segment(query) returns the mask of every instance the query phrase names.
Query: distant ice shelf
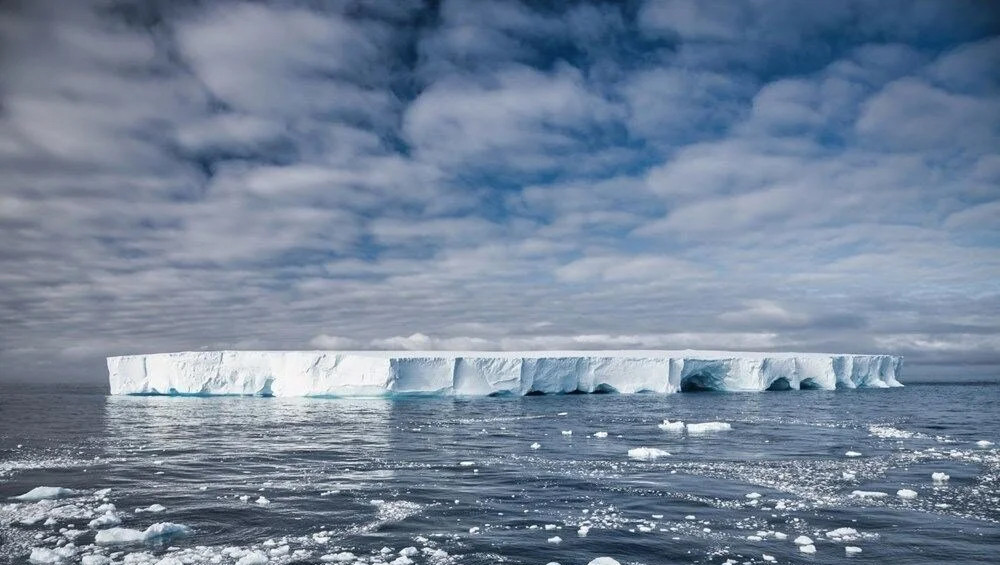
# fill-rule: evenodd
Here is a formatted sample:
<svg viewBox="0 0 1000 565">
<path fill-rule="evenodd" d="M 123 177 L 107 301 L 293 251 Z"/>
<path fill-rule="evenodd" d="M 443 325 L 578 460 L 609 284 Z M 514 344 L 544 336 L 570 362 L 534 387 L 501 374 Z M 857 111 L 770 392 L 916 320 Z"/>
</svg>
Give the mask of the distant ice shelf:
<svg viewBox="0 0 1000 565">
<path fill-rule="evenodd" d="M 533 351 L 529 352 L 387 351 L 201 351 L 108 357 L 107 362 L 112 395 L 199 395 L 324 396 L 443 395 L 465 396 L 616 392 L 621 393 L 667 393 L 697 391 L 747 391 L 898 387 L 902 357 L 887 355 L 626 350 L 622 351 Z"/>
</svg>

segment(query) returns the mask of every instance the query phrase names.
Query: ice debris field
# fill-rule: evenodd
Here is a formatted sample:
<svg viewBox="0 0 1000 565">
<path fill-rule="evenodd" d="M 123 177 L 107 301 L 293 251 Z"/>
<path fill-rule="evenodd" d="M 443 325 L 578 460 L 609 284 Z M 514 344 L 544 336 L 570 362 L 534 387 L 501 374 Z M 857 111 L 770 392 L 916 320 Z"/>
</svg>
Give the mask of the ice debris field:
<svg viewBox="0 0 1000 565">
<path fill-rule="evenodd" d="M 903 358 L 889 355 L 723 352 L 715 351 L 630 351 L 560 352 L 412 352 L 368 351 L 346 352 L 320 351 L 199 351 L 111 357 L 107 359 L 111 394 L 184 395 L 335 396 L 372 396 L 417 394 L 466 396 L 617 392 L 622 393 L 668 393 L 692 391 L 746 391 L 897 387 Z"/>
</svg>

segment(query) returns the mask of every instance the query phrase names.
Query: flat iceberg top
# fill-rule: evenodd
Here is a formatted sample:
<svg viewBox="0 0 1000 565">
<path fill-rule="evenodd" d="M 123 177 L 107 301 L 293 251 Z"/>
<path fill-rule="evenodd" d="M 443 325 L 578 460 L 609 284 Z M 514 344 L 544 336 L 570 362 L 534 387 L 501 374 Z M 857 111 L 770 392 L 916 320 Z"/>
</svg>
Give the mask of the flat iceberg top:
<svg viewBox="0 0 1000 565">
<path fill-rule="evenodd" d="M 743 391 L 896 387 L 903 359 L 899 356 L 810 353 L 781 353 L 713 351 L 615 350 L 605 351 L 199 351 L 111 357 L 107 359 L 112 394 L 312 396 L 377 396 L 390 394 L 481 395 L 584 392 L 657 393 L 704 390 Z"/>
</svg>

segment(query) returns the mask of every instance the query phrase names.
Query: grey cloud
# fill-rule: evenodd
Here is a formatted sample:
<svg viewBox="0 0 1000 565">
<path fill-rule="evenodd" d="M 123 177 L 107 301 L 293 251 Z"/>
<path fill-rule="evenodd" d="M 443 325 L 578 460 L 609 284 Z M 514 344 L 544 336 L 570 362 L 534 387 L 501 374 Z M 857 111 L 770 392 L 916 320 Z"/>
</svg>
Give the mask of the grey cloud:
<svg viewBox="0 0 1000 565">
<path fill-rule="evenodd" d="M 528 5 L 520 2 L 148 4 L 133 18 L 102 3 L 22 3 L 0 11 L 0 379 L 103 379 L 102 356 L 128 352 L 223 348 L 707 348 L 901 352 L 914 375 L 996 375 L 1000 268 L 997 231 L 1000 169 L 996 65 L 1000 22 L 989 4 L 950 1 L 910 3 L 674 2 Z"/>
</svg>

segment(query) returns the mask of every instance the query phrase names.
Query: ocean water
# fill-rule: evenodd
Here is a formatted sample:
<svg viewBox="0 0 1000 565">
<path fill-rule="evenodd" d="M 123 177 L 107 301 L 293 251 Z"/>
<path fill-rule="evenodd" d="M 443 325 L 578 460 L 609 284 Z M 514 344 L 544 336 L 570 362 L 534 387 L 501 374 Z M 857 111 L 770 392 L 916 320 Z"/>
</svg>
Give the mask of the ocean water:
<svg viewBox="0 0 1000 565">
<path fill-rule="evenodd" d="M 997 563 L 1000 558 L 1000 450 L 979 441 L 1000 442 L 1000 385 L 911 385 L 901 389 L 652 395 L 575 395 L 510 398 L 285 399 L 277 398 L 109 397 L 100 389 L 0 388 L 0 563 L 27 563 L 30 556 L 75 564 L 89 554 L 110 557 L 114 563 L 309 563 L 484 564 L 488 563 L 585 564 L 602 555 L 623 563 L 766 563 L 765 555 L 781 563 Z M 93 545 L 100 526 L 89 521 L 108 514 L 133 531 L 166 522 L 186 526 L 179 536 L 148 536 L 122 545 Z M 689 422 L 727 422 L 732 429 L 700 434 L 662 431 L 657 425 L 665 419 Z M 10 498 L 42 485 L 72 489 L 59 499 L 24 503 Z M 650 461 L 629 458 L 630 448 L 653 447 L 670 453 Z M 803 535 L 812 539 L 815 554 L 802 553 L 794 540 Z M 932 481 L 933 471 L 951 475 L 943 484 Z M 901 488 L 917 492 L 914 499 L 896 495 Z M 855 491 L 886 493 L 882 497 L 851 495 Z M 862 549 L 848 556 L 845 546 Z"/>
</svg>

